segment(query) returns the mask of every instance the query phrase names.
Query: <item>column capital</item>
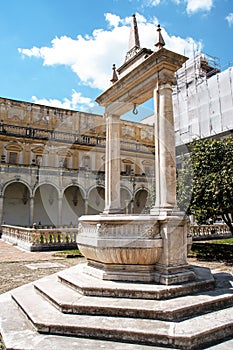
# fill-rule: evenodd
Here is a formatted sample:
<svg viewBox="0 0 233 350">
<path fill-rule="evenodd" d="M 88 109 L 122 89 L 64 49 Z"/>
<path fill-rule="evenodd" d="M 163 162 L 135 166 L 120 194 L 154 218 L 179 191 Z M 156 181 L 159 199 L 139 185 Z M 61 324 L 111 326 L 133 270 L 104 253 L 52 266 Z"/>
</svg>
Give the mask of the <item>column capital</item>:
<svg viewBox="0 0 233 350">
<path fill-rule="evenodd" d="M 110 110 L 112 109 L 107 110 L 107 108 L 106 107 L 106 110 L 104 114 L 105 119 L 108 119 L 110 117 L 117 119 L 117 120 L 120 119 L 121 116 L 117 114 Z"/>
<path fill-rule="evenodd" d="M 171 80 L 169 81 L 160 81 L 158 82 L 158 86 L 159 90 L 167 90 L 165 89 L 169 90 L 172 90 L 172 86 L 174 85 L 172 81 Z"/>
<path fill-rule="evenodd" d="M 173 72 L 165 71 L 167 72 L 160 72 L 158 78 L 158 86 L 161 88 L 171 88 L 172 85 L 176 85 L 176 79 Z"/>
</svg>

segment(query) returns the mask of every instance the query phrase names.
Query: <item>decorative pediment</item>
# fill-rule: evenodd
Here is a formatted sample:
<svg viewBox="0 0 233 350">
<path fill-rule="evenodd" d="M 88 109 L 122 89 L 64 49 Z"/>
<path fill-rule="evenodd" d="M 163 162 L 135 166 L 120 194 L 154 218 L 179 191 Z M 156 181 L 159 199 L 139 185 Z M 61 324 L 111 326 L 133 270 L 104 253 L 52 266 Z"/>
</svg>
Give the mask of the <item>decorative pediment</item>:
<svg viewBox="0 0 233 350">
<path fill-rule="evenodd" d="M 21 152 L 23 149 L 22 145 L 19 143 L 15 141 L 11 141 L 13 142 L 9 142 L 5 147 L 7 151 L 17 152 Z"/>
<path fill-rule="evenodd" d="M 129 159 L 124 159 L 123 158 L 122 163 L 127 164 L 134 164 L 134 162 Z"/>
<path fill-rule="evenodd" d="M 44 147 L 42 146 L 37 146 L 33 148 L 32 151 L 34 154 L 41 154 L 41 156 L 44 152 Z"/>
</svg>

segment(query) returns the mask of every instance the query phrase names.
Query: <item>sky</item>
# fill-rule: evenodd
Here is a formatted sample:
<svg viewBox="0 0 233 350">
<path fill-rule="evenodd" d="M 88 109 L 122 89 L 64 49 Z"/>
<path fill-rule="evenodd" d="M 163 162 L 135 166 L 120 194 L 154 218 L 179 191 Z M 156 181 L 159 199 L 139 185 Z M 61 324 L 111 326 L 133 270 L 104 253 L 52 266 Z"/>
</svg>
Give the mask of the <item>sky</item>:
<svg viewBox="0 0 233 350">
<path fill-rule="evenodd" d="M 0 96 L 6 98 L 75 110 L 100 113 L 95 100 L 110 84 L 113 62 L 118 68 L 123 64 L 128 47 L 128 42 L 132 15 L 136 13 L 141 46 L 154 50 L 157 35 L 156 28 L 160 23 L 167 49 L 192 57 L 194 51 L 201 51 L 219 59 L 222 71 L 233 64 L 233 0 L 32 0 L 0 0 L 0 51 L 1 55 L 0 76 Z M 148 103 L 146 107 L 150 113 L 151 107 Z"/>
</svg>

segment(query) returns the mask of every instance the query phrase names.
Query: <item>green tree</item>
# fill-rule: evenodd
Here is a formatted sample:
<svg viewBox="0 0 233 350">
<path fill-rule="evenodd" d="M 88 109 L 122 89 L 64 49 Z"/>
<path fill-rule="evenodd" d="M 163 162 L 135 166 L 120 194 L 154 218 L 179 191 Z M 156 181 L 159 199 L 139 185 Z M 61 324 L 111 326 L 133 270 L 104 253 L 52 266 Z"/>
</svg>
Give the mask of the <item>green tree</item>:
<svg viewBox="0 0 233 350">
<path fill-rule="evenodd" d="M 190 146 L 190 152 L 189 157 L 184 158 L 182 166 L 178 176 L 178 203 L 181 209 L 186 211 L 189 214 L 194 214 L 198 223 L 205 223 L 209 218 L 215 220 L 217 216 L 221 216 L 224 221 L 228 226 L 233 235 L 233 227 L 232 223 L 233 219 L 233 138 L 229 137 L 221 140 L 210 139 L 193 141 Z"/>
</svg>

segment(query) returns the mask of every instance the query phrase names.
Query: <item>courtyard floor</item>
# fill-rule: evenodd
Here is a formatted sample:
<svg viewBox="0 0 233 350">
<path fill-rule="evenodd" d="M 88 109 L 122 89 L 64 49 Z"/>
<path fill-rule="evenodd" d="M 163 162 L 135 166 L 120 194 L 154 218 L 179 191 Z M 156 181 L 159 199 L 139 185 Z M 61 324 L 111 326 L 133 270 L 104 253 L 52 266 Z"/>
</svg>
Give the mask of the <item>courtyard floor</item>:
<svg viewBox="0 0 233 350">
<path fill-rule="evenodd" d="M 7 243 L 0 239 L 0 294 L 4 293 L 10 290 L 43 277 L 75 265 L 79 263 L 84 261 L 84 258 L 73 258 L 59 257 L 55 256 L 55 252 L 29 252 L 21 249 L 11 244 Z"/>
<path fill-rule="evenodd" d="M 4 293 L 19 286 L 33 281 L 50 274 L 57 272 L 85 261 L 84 258 L 73 258 L 59 257 L 55 256 L 55 252 L 27 252 L 0 239 L 0 294 Z M 189 258 L 188 261 L 190 264 L 208 267 L 214 272 L 224 272 L 233 274 L 233 264 L 228 264 L 221 262 L 215 262 L 199 261 L 193 258 Z"/>
</svg>

